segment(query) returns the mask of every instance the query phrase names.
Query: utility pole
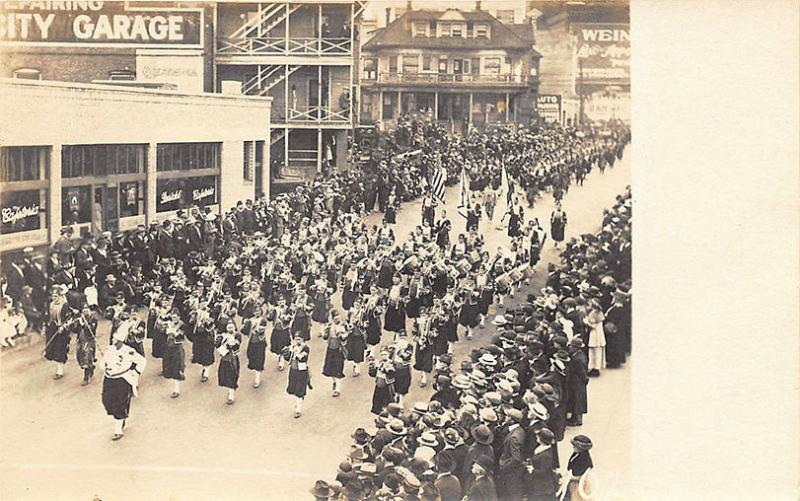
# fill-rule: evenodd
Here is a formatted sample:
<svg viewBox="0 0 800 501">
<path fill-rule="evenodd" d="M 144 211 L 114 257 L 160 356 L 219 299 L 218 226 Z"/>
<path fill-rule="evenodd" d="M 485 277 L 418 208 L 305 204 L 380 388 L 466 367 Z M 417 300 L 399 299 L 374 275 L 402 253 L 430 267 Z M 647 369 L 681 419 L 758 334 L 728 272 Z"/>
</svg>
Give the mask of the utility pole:
<svg viewBox="0 0 800 501">
<path fill-rule="evenodd" d="M 579 66 L 579 123 L 582 127 L 584 124 L 584 86 L 583 63 L 583 58 L 578 58 Z"/>
</svg>

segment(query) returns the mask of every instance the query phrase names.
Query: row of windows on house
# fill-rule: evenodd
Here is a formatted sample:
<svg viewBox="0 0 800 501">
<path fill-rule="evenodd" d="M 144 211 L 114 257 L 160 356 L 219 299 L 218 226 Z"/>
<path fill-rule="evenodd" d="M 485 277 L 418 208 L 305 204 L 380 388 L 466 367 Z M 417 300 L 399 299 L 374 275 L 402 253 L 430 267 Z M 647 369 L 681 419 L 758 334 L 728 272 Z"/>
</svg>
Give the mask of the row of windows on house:
<svg viewBox="0 0 800 501">
<path fill-rule="evenodd" d="M 397 73 L 400 68 L 404 74 L 413 74 L 423 72 L 455 74 L 467 74 L 500 75 L 503 71 L 504 64 L 507 72 L 513 64 L 513 59 L 509 57 L 455 58 L 446 56 L 410 55 L 403 55 L 401 62 L 397 55 L 388 57 L 388 73 Z M 378 59 L 373 58 L 364 60 L 364 76 L 368 79 L 373 79 L 377 77 Z"/>
<path fill-rule="evenodd" d="M 491 35 L 490 31 L 490 27 L 488 23 L 474 23 L 471 21 L 460 22 L 431 20 L 427 22 L 421 21 L 417 21 L 413 23 L 412 35 L 416 38 L 423 37 L 434 37 L 439 38 L 443 37 L 462 38 L 478 38 L 489 39 Z"/>
</svg>

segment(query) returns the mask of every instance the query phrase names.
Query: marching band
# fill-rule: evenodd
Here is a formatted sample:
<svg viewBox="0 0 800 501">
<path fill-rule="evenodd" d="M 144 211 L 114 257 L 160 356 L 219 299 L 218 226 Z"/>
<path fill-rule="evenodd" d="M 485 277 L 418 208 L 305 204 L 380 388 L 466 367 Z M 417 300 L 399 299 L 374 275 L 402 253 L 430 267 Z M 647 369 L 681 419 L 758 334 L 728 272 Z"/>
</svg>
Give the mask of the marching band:
<svg viewBox="0 0 800 501">
<path fill-rule="evenodd" d="M 312 326 L 318 324 L 326 345 L 322 375 L 332 378 L 332 396 L 339 396 L 346 362 L 353 362 L 352 376 L 359 376 L 365 358 L 375 382 L 372 411 L 377 414 L 390 402 L 401 402 L 411 383 L 413 370 L 420 371 L 420 386 L 426 386 L 437 364 L 451 354 L 460 334 L 469 340 L 484 326 L 491 304 L 503 309 L 504 303 L 529 276 L 538 259 L 546 236 L 536 220 L 525 226 L 511 196 L 509 208 L 515 228 L 509 223 L 510 246 L 499 246 L 493 256 L 478 228 L 484 210 L 478 202 L 467 202 L 466 231 L 450 244 L 451 221 L 435 197 L 428 193 L 422 203 L 422 224 L 401 244 L 392 227 L 400 194 L 392 192 L 387 201 L 388 215 L 380 225 L 369 227 L 356 212 L 328 211 L 321 194 L 301 189 L 296 197 L 279 198 L 276 202 L 240 204 L 221 220 L 195 207 L 148 229 L 140 227 L 124 243 L 104 234 L 96 246 L 83 245 L 71 254 L 60 239 L 52 265 L 57 274 L 47 314 L 45 357 L 56 365 L 55 379 L 63 378 L 71 332 L 76 334 L 84 384 L 89 385 L 94 369 L 97 323 L 82 305 L 91 304 L 92 288 L 99 309 L 112 325 L 105 360 L 112 352 L 142 372 L 146 338 L 151 338 L 151 356 L 162 360 L 161 376 L 173 381 L 172 398 L 180 396 L 180 382 L 185 379 L 185 340 L 191 342 L 191 363 L 201 365 L 200 382 L 208 382 L 209 368 L 218 362 L 218 384 L 227 390 L 227 404 L 234 404 L 240 373 L 240 348 L 246 336 L 247 368 L 254 373 L 253 387 L 260 387 L 267 349 L 276 356 L 278 371 L 290 367 L 287 392 L 297 398 L 294 416 L 299 417 L 311 381 L 308 363 Z M 123 426 L 131 401 L 118 405 L 128 391 L 118 382 L 108 384 L 116 403 L 106 408 Z M 246 229 L 238 222 L 248 210 L 259 226 Z M 319 181 L 329 192 L 346 187 L 336 179 Z M 314 219 L 298 216 L 304 213 L 297 203 L 313 205 Z M 567 222 L 559 207 L 550 222 Z M 553 240 L 563 239 L 563 227 L 553 229 Z M 343 317 L 333 306 L 334 299 L 341 299 Z M 146 321 L 139 320 L 138 310 L 147 308 Z M 82 292 L 77 284 L 94 275 Z M 487 216 L 495 207 L 486 203 Z M 116 440 L 123 433 L 115 427 Z M 133 395 L 137 386 L 129 382 Z"/>
</svg>

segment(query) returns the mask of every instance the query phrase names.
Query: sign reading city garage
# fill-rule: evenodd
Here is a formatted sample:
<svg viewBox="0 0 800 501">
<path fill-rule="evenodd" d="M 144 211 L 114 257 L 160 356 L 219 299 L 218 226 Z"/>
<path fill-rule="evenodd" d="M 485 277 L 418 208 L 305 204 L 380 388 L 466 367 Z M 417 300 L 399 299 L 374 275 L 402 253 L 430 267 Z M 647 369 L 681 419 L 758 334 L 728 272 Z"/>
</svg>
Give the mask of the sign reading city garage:
<svg viewBox="0 0 800 501">
<path fill-rule="evenodd" d="M 203 48 L 203 9 L 129 8 L 127 2 L 117 1 L 0 1 L 0 45 L 62 45 L 107 47 L 112 46 L 193 48 Z"/>
</svg>

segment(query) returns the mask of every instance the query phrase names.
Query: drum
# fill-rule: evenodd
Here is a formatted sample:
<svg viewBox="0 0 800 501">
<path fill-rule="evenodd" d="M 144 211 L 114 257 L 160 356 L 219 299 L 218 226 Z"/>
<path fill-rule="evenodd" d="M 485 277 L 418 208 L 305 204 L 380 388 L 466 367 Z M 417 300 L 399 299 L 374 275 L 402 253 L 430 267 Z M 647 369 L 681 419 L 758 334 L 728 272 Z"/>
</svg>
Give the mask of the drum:
<svg viewBox="0 0 800 501">
<path fill-rule="evenodd" d="M 511 278 L 509 273 L 505 273 L 501 275 L 500 275 L 496 278 L 496 282 L 499 287 L 502 288 L 509 288 L 512 282 Z"/>
<path fill-rule="evenodd" d="M 481 257 L 479 252 L 476 250 L 474 250 L 470 253 L 469 253 L 467 257 L 473 265 L 481 261 Z"/>
<path fill-rule="evenodd" d="M 459 271 L 464 274 L 468 274 L 471 270 L 472 268 L 472 264 L 469 259 L 465 258 L 463 258 L 458 262 L 456 266 Z"/>
<path fill-rule="evenodd" d="M 417 269 L 419 266 L 419 260 L 417 256 L 413 255 L 409 257 L 403 262 L 403 268 L 407 267 L 411 269 Z"/>
</svg>

